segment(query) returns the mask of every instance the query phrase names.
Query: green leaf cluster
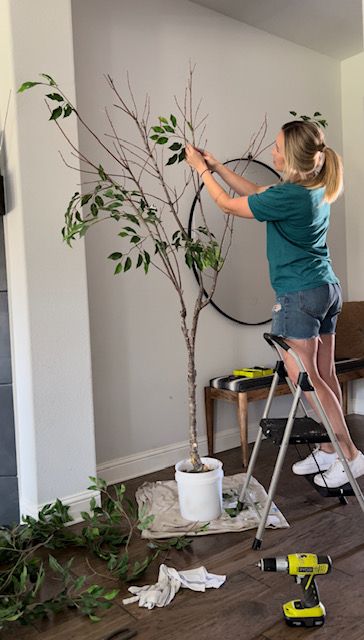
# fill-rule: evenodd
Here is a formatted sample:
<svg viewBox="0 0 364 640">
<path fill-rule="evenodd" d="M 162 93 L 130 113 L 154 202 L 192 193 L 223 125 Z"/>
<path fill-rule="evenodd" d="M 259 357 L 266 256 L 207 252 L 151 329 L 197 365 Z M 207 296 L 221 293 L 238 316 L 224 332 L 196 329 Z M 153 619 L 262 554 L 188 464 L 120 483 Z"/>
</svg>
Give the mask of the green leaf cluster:
<svg viewBox="0 0 364 640">
<path fill-rule="evenodd" d="M 120 589 L 107 590 L 96 584 L 86 586 L 87 576 L 77 576 L 72 571 L 73 557 L 63 564 L 50 553 L 46 564 L 43 551 L 47 549 L 59 549 L 67 547 L 84 548 L 105 561 L 112 580 L 130 582 L 141 576 L 148 566 L 161 552 L 172 548 L 183 549 L 191 542 L 185 538 L 165 542 L 159 548 L 158 543 L 144 557 L 131 560 L 129 556 L 129 546 L 132 536 L 150 526 L 154 516 L 146 514 L 145 510 L 138 510 L 135 504 L 125 496 L 125 486 L 121 484 L 113 488 L 116 495 L 111 494 L 105 481 L 100 478 L 90 477 L 92 484 L 87 488 L 101 492 L 101 507 L 93 496 L 90 502 L 89 512 L 82 512 L 84 522 L 81 533 L 77 534 L 65 526 L 73 520 L 69 513 L 69 507 L 57 499 L 54 504 L 47 504 L 39 512 L 37 519 L 27 516 L 22 518 L 22 523 L 11 528 L 0 527 L 0 630 L 17 621 L 25 624 L 71 607 L 80 611 L 94 622 L 99 620 L 98 612 L 110 607 Z M 47 576 L 53 574 L 57 576 L 59 590 L 51 599 L 42 598 L 42 587 Z"/>
<path fill-rule="evenodd" d="M 148 543 L 148 547 L 152 549 L 158 550 L 159 552 L 169 550 L 172 548 L 174 548 L 178 550 L 182 550 L 191 545 L 193 539 L 185 536 L 177 537 L 170 538 L 166 541 L 162 540 L 154 540 Z"/>
<path fill-rule="evenodd" d="M 171 134 L 176 136 L 177 119 L 172 113 L 169 119 L 161 116 L 159 118 L 159 124 L 152 127 L 151 129 L 154 133 L 150 134 L 150 139 L 154 141 L 156 144 L 165 145 L 170 141 L 170 136 L 165 134 Z M 169 158 L 165 165 L 171 165 L 177 162 L 179 163 L 185 159 L 185 149 L 181 142 L 173 142 L 168 148 L 175 153 Z"/>
<path fill-rule="evenodd" d="M 325 128 L 329 125 L 327 121 L 322 115 L 319 111 L 315 111 L 313 115 L 314 116 L 302 115 L 298 116 L 297 112 L 293 111 L 289 111 L 289 112 L 292 116 L 297 117 L 304 121 L 309 121 L 313 122 L 319 126 L 323 127 L 321 128 Z"/>
<path fill-rule="evenodd" d="M 171 244 L 177 252 L 181 247 L 184 252 L 186 265 L 190 268 L 194 267 L 201 272 L 209 268 L 215 271 L 220 270 L 223 264 L 223 260 L 219 244 L 215 239 L 214 234 L 210 233 L 206 227 L 199 226 L 195 231 L 198 233 L 193 233 L 193 239 L 179 230 L 173 232 Z"/>
<path fill-rule="evenodd" d="M 127 251 L 114 251 L 107 257 L 116 263 L 114 270 L 114 274 L 125 273 L 131 269 L 133 265 L 137 268 L 143 265 L 145 275 L 148 271 L 151 261 L 150 253 L 144 249 L 143 245 L 148 236 L 148 228 L 154 230 L 159 221 L 156 206 L 148 204 L 138 191 L 128 191 L 113 183 L 101 165 L 98 170 L 100 181 L 95 187 L 93 191 L 82 195 L 78 191 L 73 195 L 68 205 L 65 215 L 65 225 L 62 230 L 62 235 L 65 242 L 70 246 L 75 239 L 83 237 L 86 233 L 95 223 L 109 219 L 127 222 L 119 231 L 118 236 L 129 240 L 129 247 Z M 137 253 L 134 262 L 129 253 Z M 146 232 L 142 232 L 142 225 Z"/>
<path fill-rule="evenodd" d="M 112 252 L 108 257 L 114 264 L 114 274 L 126 273 L 133 268 L 137 269 L 142 266 L 146 275 L 149 271 L 151 260 L 151 254 L 144 246 L 148 236 L 148 228 L 155 229 L 161 221 L 154 205 L 149 205 L 138 191 L 126 191 L 113 183 L 101 166 L 99 168 L 100 181 L 95 187 L 93 191 L 82 195 L 78 192 L 73 195 L 69 203 L 65 216 L 65 225 L 62 230 L 62 234 L 65 241 L 70 247 L 74 239 L 83 237 L 90 228 L 97 222 L 112 218 L 118 222 L 126 222 L 118 233 L 119 237 L 128 243 L 127 247 Z M 162 240 L 154 237 L 154 255 L 167 256 L 173 251 L 183 251 L 188 268 L 196 267 L 200 272 L 210 268 L 216 271 L 221 269 L 223 262 L 219 245 L 214 236 L 206 227 L 199 226 L 191 239 L 185 229 L 179 229 L 173 233 L 170 239 Z M 130 203 L 133 203 L 133 213 L 130 213 Z"/>
<path fill-rule="evenodd" d="M 53 92 L 45 95 L 50 100 L 60 104 L 53 108 L 49 120 L 56 120 L 62 116 L 65 118 L 71 115 L 73 108 L 62 94 L 58 92 Z M 34 86 L 47 84 L 52 87 L 59 87 L 55 81 L 50 75 L 46 74 L 40 74 L 48 83 L 43 82 L 27 81 L 23 83 L 20 87 L 17 92 L 21 93 L 34 87 Z"/>
<path fill-rule="evenodd" d="M 59 549 L 70 545 L 74 547 L 86 546 L 86 540 L 64 527 L 74 519 L 68 514 L 69 506 L 63 505 L 59 499 L 52 505 L 45 505 L 39 513 L 37 519 L 28 516 L 22 518 L 22 523 L 11 529 L 0 527 L 0 629 L 16 621 L 26 624 L 43 617 L 63 610 L 67 607 L 76 608 L 93 619 L 97 610 L 111 607 L 111 601 L 117 594 L 118 590 L 108 591 L 101 587 L 96 593 L 90 588 L 81 591 L 87 576 L 76 576 L 71 572 L 72 558 L 62 566 L 52 554 L 48 555 L 48 569 L 45 568 L 44 556 L 37 556 L 42 548 Z M 48 571 L 57 574 L 60 584 L 59 592 L 52 599 L 44 600 L 41 591 Z"/>
</svg>

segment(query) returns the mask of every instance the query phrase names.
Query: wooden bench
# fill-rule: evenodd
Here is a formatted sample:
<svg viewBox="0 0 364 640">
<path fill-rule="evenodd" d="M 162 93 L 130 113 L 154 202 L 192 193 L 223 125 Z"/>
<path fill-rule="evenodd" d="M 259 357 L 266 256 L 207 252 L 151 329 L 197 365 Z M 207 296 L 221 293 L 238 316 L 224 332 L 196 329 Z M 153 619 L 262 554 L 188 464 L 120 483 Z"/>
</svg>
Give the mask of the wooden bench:
<svg viewBox="0 0 364 640">
<path fill-rule="evenodd" d="M 205 387 L 205 408 L 208 450 L 209 456 L 212 456 L 214 452 L 214 404 L 215 400 L 223 400 L 236 403 L 242 451 L 242 456 L 243 466 L 246 467 L 248 463 L 248 403 L 252 401 L 267 399 L 272 380 L 272 376 L 268 376 L 260 378 L 241 380 L 239 390 L 234 391 L 223 387 L 217 388 L 213 386 L 215 380 L 219 380 L 219 384 L 224 385 L 223 380 L 229 380 L 232 376 L 226 376 L 211 380 L 210 385 Z M 336 363 L 336 368 L 343 395 L 343 409 L 345 414 L 347 413 L 348 393 L 348 385 L 350 381 L 357 379 L 364 378 L 364 359 L 357 358 L 344 361 L 340 361 Z M 277 396 L 289 394 L 291 393 L 286 383 L 280 382 L 276 391 Z"/>
<path fill-rule="evenodd" d="M 232 392 L 228 382 L 224 384 L 224 377 L 211 379 L 210 386 L 205 386 L 205 408 L 208 451 L 210 457 L 214 452 L 214 403 L 217 399 L 236 403 L 241 442 L 243 467 L 247 467 L 248 461 L 248 403 L 257 400 L 262 400 L 267 398 L 272 380 L 272 375 L 262 378 L 244 379 L 235 385 Z M 336 369 L 343 395 L 343 406 L 344 414 L 347 414 L 348 397 L 348 385 L 352 380 L 364 378 L 364 301 L 357 302 L 344 302 L 337 326 L 335 355 L 337 359 Z M 285 395 L 291 393 L 286 383 L 281 382 L 277 388 L 276 395 Z M 230 376 L 224 376 L 226 380 Z"/>
</svg>

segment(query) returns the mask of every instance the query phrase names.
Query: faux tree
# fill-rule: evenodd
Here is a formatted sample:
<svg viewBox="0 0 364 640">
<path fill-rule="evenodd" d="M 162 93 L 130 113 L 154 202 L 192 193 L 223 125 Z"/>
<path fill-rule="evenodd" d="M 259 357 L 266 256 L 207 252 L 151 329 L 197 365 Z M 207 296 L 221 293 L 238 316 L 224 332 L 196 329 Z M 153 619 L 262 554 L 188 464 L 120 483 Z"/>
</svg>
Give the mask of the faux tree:
<svg viewBox="0 0 364 640">
<path fill-rule="evenodd" d="M 187 194 L 200 194 L 200 186 L 197 174 L 183 162 L 186 142 L 199 147 L 204 136 L 206 118 L 199 115 L 201 102 L 195 107 L 193 99 L 192 83 L 194 71 L 191 67 L 182 102 L 174 98 L 174 114 L 156 117 L 152 126 L 150 99 L 147 95 L 143 107 L 139 110 L 128 77 L 126 97 L 122 95 L 111 76 L 105 76 L 113 101 L 112 114 L 105 108 L 108 132 L 100 135 L 87 122 L 85 118 L 69 100 L 62 89 L 50 75 L 42 73 L 40 82 L 25 82 L 18 91 L 22 92 L 38 85 L 46 88 L 46 102 L 52 119 L 66 139 L 74 156 L 79 160 L 82 172 L 87 178 L 87 190 L 74 193 L 67 207 L 62 235 L 68 246 L 76 239 L 83 237 L 92 226 L 103 221 L 112 220 L 115 224 L 118 247 L 108 258 L 115 263 L 114 274 L 125 274 L 133 268 L 143 268 L 146 275 L 152 266 L 169 280 L 175 291 L 179 302 L 180 324 L 187 351 L 187 369 L 190 457 L 194 471 L 205 471 L 198 450 L 196 415 L 196 370 L 195 363 L 196 339 L 200 313 L 210 302 L 215 290 L 218 277 L 231 244 L 232 222 L 227 215 L 221 238 L 216 238 L 210 229 L 203 210 L 201 198 L 198 202 L 203 225 L 193 230 L 190 236 L 187 230 L 187 217 L 184 203 Z M 76 146 L 68 135 L 64 119 L 74 116 L 96 144 L 96 149 L 105 160 L 101 163 Z M 252 138 L 244 155 L 252 159 L 262 151 L 262 144 L 266 131 L 266 120 Z M 115 121 L 115 110 L 122 113 L 128 127 L 133 126 L 138 139 L 138 143 L 121 135 Z M 192 267 L 197 275 L 198 285 L 195 300 L 189 304 L 185 293 L 184 278 L 190 275 Z M 184 177 L 182 188 L 178 189 L 171 182 L 173 173 Z"/>
</svg>

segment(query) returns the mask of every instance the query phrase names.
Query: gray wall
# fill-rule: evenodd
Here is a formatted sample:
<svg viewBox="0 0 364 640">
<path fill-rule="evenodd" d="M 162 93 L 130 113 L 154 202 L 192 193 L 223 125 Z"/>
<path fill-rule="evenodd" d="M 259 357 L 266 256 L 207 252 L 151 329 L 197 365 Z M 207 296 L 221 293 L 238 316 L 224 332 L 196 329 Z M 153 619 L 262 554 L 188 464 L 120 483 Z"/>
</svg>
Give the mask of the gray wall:
<svg viewBox="0 0 364 640">
<path fill-rule="evenodd" d="M 18 488 L 15 441 L 12 384 L 10 349 L 8 301 L 5 257 L 3 220 L 0 216 L 0 525 L 8 525 L 19 520 Z"/>
<path fill-rule="evenodd" d="M 111 74 L 123 96 L 127 95 L 126 74 L 128 70 L 136 101 L 143 106 L 146 93 L 151 96 L 151 123 L 176 106 L 172 95 L 183 96 L 190 61 L 197 64 L 194 82 L 196 105 L 202 96 L 201 117 L 208 112 L 208 148 L 221 160 L 239 157 L 246 149 L 252 133 L 256 132 L 267 111 L 269 127 L 266 143 L 273 141 L 283 122 L 290 118 L 289 109 L 311 114 L 318 108 L 329 119 L 328 144 L 341 152 L 341 104 L 340 65 L 338 61 L 264 32 L 185 0 L 74 0 L 72 4 L 74 39 L 77 106 L 87 122 L 101 135 L 109 131 L 104 112 L 105 105 L 116 120 L 123 137 L 137 143 L 132 127 L 112 107 L 114 100 L 105 83 L 104 73 Z M 187 428 L 186 351 L 180 328 L 178 301 L 169 282 L 154 269 L 146 277 L 139 269 L 114 277 L 112 266 L 105 256 L 120 249 L 114 225 L 94 225 L 86 240 L 98 471 L 101 477 L 114 482 L 152 471 L 180 460 L 187 452 Z M 205 421 L 203 403 L 203 388 L 210 378 L 227 373 L 237 367 L 273 364 L 272 352 L 262 338 L 262 332 L 270 327 L 238 326 L 208 307 L 201 314 L 197 344 L 197 376 L 199 441 L 205 446 Z M 345 288 L 346 274 L 344 200 L 340 199 L 333 208 L 329 242 L 336 271 Z M 235 405 L 220 402 L 216 419 L 216 452 L 239 445 Z M 86 131 L 80 129 L 79 139 L 82 153 L 98 162 L 104 162 Z M 249 440 L 254 439 L 264 404 L 256 402 L 249 407 Z M 192 273 L 182 268 L 185 292 L 190 310 L 196 294 L 196 283 Z M 179 190 L 184 184 L 183 168 L 166 167 L 166 179 Z M 185 193 L 180 210 L 187 226 L 193 195 L 191 191 Z M 277 411 L 286 416 L 289 399 L 280 398 Z M 271 165 L 271 153 L 268 149 L 260 159 Z M 258 253 L 255 267 L 258 272 L 265 256 Z M 155 187 L 151 179 L 146 190 L 152 193 Z M 243 228 L 255 221 L 239 221 Z"/>
<path fill-rule="evenodd" d="M 89 484 L 88 476 L 96 476 L 88 302 L 84 243 L 80 242 L 71 251 L 62 240 L 61 229 L 64 223 L 64 210 L 80 179 L 80 175 L 64 165 L 59 155 L 68 156 L 70 148 L 55 126 L 48 122 L 47 108 L 44 104 L 42 91 L 32 91 L 28 94 L 17 94 L 18 87 L 28 78 L 37 78 L 46 60 L 48 69 L 62 85 L 70 101 L 75 104 L 74 65 L 70 0 L 50 4 L 48 0 L 34 0 L 28 4 L 20 0 L 0 0 L 0 41 L 3 49 L 0 58 L 0 113 L 5 115 L 10 90 L 11 96 L 6 127 L 6 162 L 4 167 L 6 190 L 7 212 L 4 221 L 10 328 L 14 412 L 20 512 L 36 517 L 42 507 L 58 498 L 67 504 L 73 517 L 81 520 L 80 513 L 88 508 L 90 498 L 99 496 L 99 492 L 85 489 Z M 67 118 L 67 135 L 78 148 L 77 119 Z"/>
</svg>

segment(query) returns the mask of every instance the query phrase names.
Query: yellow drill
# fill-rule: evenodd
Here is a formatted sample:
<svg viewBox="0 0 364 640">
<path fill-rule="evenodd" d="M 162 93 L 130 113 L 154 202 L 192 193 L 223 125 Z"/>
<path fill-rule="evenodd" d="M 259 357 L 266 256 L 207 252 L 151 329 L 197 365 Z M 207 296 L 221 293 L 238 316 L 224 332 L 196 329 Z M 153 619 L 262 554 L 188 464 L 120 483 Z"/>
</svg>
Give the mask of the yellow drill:
<svg viewBox="0 0 364 640">
<path fill-rule="evenodd" d="M 303 591 L 303 600 L 296 599 L 283 604 L 283 612 L 285 620 L 289 626 L 299 626 L 312 627 L 323 626 L 325 619 L 325 610 L 324 605 L 320 602 L 318 590 L 315 581 L 315 576 L 320 575 L 324 575 L 330 572 L 332 568 L 332 562 L 330 556 L 324 555 L 317 555 L 310 553 L 299 553 L 281 557 L 267 558 L 263 558 L 259 561 L 258 566 L 262 571 L 269 571 L 286 572 L 290 575 L 294 576 L 296 583 L 301 584 Z"/>
</svg>

